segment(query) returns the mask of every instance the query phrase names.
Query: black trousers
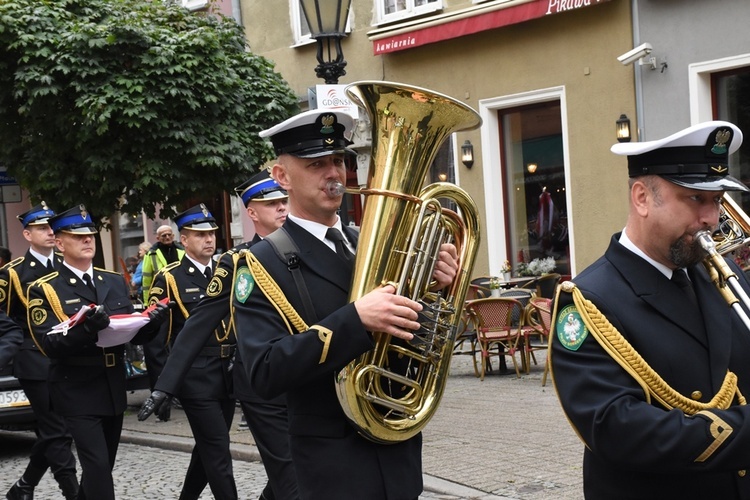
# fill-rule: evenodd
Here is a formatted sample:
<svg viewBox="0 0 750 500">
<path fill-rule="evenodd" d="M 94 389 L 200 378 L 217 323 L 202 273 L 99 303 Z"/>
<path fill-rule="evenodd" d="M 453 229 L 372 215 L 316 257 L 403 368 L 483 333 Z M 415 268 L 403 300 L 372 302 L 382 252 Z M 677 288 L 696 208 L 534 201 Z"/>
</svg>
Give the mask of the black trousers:
<svg viewBox="0 0 750 500">
<path fill-rule="evenodd" d="M 112 474 L 120 438 L 123 422 L 123 414 L 112 416 L 65 416 L 65 422 L 73 437 L 82 471 L 81 484 L 78 500 L 115 500 L 114 485 Z"/>
<path fill-rule="evenodd" d="M 179 500 L 197 500 L 208 482 L 215 500 L 236 500 L 238 495 L 233 473 L 229 434 L 235 409 L 235 399 L 186 399 L 182 397 L 180 402 L 187 417 L 196 443 L 193 449 L 190 462 Z"/>
<path fill-rule="evenodd" d="M 30 402 L 37 421 L 35 432 L 37 438 L 31 450 L 30 463 L 33 467 L 41 471 L 50 468 L 56 478 L 68 475 L 76 476 L 76 461 L 71 448 L 72 438 L 66 427 L 62 417 L 51 411 L 49 390 L 47 381 L 19 379 L 21 386 Z"/>
<path fill-rule="evenodd" d="M 280 500 L 295 500 L 299 498 L 296 475 L 292 461 L 289 445 L 287 409 L 285 405 L 277 405 L 255 400 L 253 401 L 240 401 L 242 410 L 259 452 L 268 478 L 268 483 L 263 493 L 265 498 Z M 268 492 L 270 486 L 273 495 Z"/>
<path fill-rule="evenodd" d="M 160 331 L 154 338 L 142 346 L 149 380 L 150 389 L 153 393 L 154 388 L 159 376 L 163 370 L 168 357 L 168 350 L 166 346 L 166 331 Z"/>
</svg>

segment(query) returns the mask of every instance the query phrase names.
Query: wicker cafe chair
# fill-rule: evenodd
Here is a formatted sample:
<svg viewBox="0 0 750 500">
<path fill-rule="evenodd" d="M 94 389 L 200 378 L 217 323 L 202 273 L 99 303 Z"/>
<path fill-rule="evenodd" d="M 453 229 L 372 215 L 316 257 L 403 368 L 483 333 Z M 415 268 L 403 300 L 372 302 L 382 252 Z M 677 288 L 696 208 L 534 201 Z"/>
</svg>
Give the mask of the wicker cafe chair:
<svg viewBox="0 0 750 500">
<path fill-rule="evenodd" d="M 469 302 L 466 307 L 476 320 L 477 344 L 475 355 L 475 364 L 479 369 L 479 376 L 482 381 L 486 373 L 492 370 L 490 358 L 493 354 L 498 356 L 499 361 L 504 361 L 504 356 L 509 356 L 512 360 L 518 378 L 520 378 L 520 373 L 517 361 L 515 356 L 518 351 L 518 345 L 521 329 L 520 325 L 513 325 L 512 319 L 514 311 L 523 311 L 523 307 L 520 302 L 512 298 L 490 297 Z M 477 354 L 480 358 L 477 362 Z"/>
<path fill-rule="evenodd" d="M 547 298 L 553 298 L 557 286 L 561 279 L 561 275 L 557 273 L 551 273 L 541 276 L 536 282 L 537 296 Z"/>
<path fill-rule="evenodd" d="M 475 376 L 480 377 L 479 364 L 476 357 L 477 347 L 477 336 L 476 329 L 477 323 L 474 314 L 465 309 L 463 312 L 462 317 L 457 328 L 457 334 L 454 343 L 453 356 L 462 355 L 471 355 L 473 361 Z"/>
<path fill-rule="evenodd" d="M 533 351 L 548 349 L 549 340 L 549 336 L 552 326 L 552 310 L 553 300 L 548 298 L 540 297 L 532 298 L 526 308 L 526 316 L 525 327 L 522 334 L 526 368 L 529 373 L 531 359 L 537 364 Z M 549 368 L 549 356 L 546 363 L 543 376 L 542 385 L 546 385 L 546 378 Z"/>
</svg>

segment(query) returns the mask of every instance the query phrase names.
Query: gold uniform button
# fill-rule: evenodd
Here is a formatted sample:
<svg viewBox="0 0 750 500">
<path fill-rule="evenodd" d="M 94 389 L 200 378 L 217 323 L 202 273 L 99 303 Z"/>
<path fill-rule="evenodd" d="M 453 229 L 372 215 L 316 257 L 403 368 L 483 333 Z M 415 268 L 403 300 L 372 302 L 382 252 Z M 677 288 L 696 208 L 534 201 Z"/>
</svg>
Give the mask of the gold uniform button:
<svg viewBox="0 0 750 500">
<path fill-rule="evenodd" d="M 702 397 L 702 392 L 696 390 L 691 393 L 691 398 L 694 400 L 699 401 Z"/>
<path fill-rule="evenodd" d="M 738 476 L 741 477 L 745 477 L 747 471 L 743 469 L 738 471 Z"/>
</svg>

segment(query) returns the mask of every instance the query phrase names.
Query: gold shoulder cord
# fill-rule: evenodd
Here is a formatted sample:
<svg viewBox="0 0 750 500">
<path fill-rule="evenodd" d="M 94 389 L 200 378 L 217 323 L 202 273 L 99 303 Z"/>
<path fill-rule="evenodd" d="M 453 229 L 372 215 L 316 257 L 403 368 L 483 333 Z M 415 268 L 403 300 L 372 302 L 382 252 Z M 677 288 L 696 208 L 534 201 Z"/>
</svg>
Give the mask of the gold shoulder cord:
<svg viewBox="0 0 750 500">
<path fill-rule="evenodd" d="M 303 332 L 309 330 L 308 326 L 290 303 L 278 285 L 253 254 L 247 250 L 240 253 L 245 258 L 253 278 L 257 285 L 268 299 L 274 306 L 285 323 L 290 334 L 294 334 L 293 328 L 298 332 Z M 241 256 L 235 257 L 235 275 L 237 268 L 237 261 Z M 234 292 L 234 286 L 232 286 L 231 299 L 233 304 Z M 234 305 L 232 306 L 232 322 L 234 318 Z"/>
<path fill-rule="evenodd" d="M 648 364 L 620 333 L 613 326 L 596 307 L 592 302 L 584 298 L 580 290 L 571 282 L 565 284 L 564 291 L 572 293 L 573 300 L 585 324 L 602 348 L 641 385 L 649 403 L 652 396 L 664 406 L 669 409 L 675 408 L 690 416 L 712 409 L 726 409 L 730 407 L 735 396 L 740 405 L 746 405 L 746 400 L 737 388 L 737 377 L 733 372 L 728 371 L 718 393 L 707 403 L 698 402 L 682 395 L 668 385 Z"/>
<path fill-rule="evenodd" d="M 22 288 L 18 274 L 12 266 L 8 268 L 9 279 L 10 283 L 24 307 L 25 309 L 28 305 L 25 294 Z M 8 312 L 10 311 L 11 305 L 11 298 L 9 293 L 8 296 Z"/>
<path fill-rule="evenodd" d="M 40 281 L 34 283 L 39 286 L 40 286 L 45 295 L 46 298 L 59 322 L 67 321 L 69 318 L 63 311 L 62 306 L 58 297 L 52 286 L 48 283 Z M 32 331 L 31 337 L 40 352 L 46 356 L 45 352 Z M 27 308 L 27 322 L 31 331 L 32 322 L 30 317 L 32 308 Z M 53 276 L 50 275 L 42 279 L 47 279 Z M 54 273 L 55 277 L 58 273 Z"/>
</svg>

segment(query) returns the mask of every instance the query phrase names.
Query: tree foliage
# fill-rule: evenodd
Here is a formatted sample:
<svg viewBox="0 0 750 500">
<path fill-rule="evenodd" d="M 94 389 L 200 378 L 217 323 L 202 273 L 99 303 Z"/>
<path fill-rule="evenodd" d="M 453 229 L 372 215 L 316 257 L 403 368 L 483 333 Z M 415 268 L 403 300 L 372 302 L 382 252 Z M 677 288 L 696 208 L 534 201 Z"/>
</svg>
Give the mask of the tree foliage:
<svg viewBox="0 0 750 500">
<path fill-rule="evenodd" d="M 140 0 L 5 0 L 0 3 L 0 161 L 35 200 L 44 199 L 59 211 L 84 202 L 90 212 L 103 217 L 117 211 L 136 213 L 142 209 L 153 217 L 156 203 L 163 204 L 162 216 L 173 215 L 171 210 L 197 195 L 209 197 L 241 183 L 273 154 L 257 133 L 284 119 L 297 110 L 296 98 L 269 61 L 249 52 L 242 29 L 234 20 L 216 15 L 194 14 L 171 2 Z"/>
</svg>

